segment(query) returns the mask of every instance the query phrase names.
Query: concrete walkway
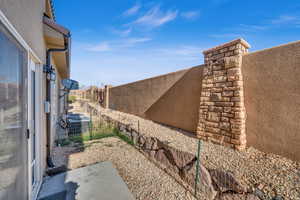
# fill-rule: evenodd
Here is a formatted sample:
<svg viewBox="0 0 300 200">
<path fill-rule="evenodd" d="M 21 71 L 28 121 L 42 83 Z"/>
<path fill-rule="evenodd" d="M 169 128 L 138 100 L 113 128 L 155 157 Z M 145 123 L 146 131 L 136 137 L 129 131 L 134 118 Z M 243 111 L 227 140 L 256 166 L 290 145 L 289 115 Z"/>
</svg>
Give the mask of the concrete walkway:
<svg viewBox="0 0 300 200">
<path fill-rule="evenodd" d="M 64 173 L 54 176 L 46 180 L 43 184 L 39 195 L 38 200 L 105 200 L 134 200 L 133 196 L 128 189 L 126 184 L 122 180 L 117 171 L 109 161 L 100 163 L 77 169 Z"/>
</svg>

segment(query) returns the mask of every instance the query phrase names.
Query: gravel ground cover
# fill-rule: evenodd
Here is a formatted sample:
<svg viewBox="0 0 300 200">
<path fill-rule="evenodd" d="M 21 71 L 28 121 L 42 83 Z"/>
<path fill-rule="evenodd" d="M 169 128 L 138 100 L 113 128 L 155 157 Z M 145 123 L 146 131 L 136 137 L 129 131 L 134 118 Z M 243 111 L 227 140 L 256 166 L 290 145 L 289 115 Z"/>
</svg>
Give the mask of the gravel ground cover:
<svg viewBox="0 0 300 200">
<path fill-rule="evenodd" d="M 268 154 L 257 150 L 251 147 L 246 150 L 241 152 L 222 146 L 207 142 L 202 142 L 201 154 L 200 158 L 202 163 L 206 168 L 213 169 L 219 169 L 231 172 L 253 191 L 257 190 L 263 194 L 264 199 L 270 199 L 275 196 L 281 196 L 285 199 L 298 200 L 300 199 L 300 163 L 292 161 L 286 158 L 272 154 Z M 198 140 L 189 133 L 162 125 L 136 116 L 120 112 L 102 108 L 100 112 L 122 122 L 131 124 L 135 128 L 140 130 L 141 133 L 147 136 L 156 137 L 162 141 L 166 141 L 171 146 L 180 150 L 196 154 Z M 81 110 L 77 107 L 77 111 Z"/>
<path fill-rule="evenodd" d="M 57 166 L 64 164 L 68 166 L 68 168 L 73 169 L 104 161 L 108 161 L 112 162 L 127 185 L 129 189 L 133 194 L 137 200 L 191 200 L 196 199 L 172 178 L 163 171 L 157 167 L 132 146 L 115 137 L 111 137 L 109 138 L 104 138 L 100 140 L 96 140 L 85 142 L 83 147 L 74 147 L 70 146 L 58 147 L 54 148 L 54 161 Z"/>
</svg>

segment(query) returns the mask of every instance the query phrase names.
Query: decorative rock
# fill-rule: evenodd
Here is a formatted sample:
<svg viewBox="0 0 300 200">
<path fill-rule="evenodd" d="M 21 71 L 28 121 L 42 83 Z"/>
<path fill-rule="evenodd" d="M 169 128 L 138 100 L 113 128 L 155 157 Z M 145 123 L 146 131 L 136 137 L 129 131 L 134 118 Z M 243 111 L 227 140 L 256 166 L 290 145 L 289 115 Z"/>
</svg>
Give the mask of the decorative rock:
<svg viewBox="0 0 300 200">
<path fill-rule="evenodd" d="M 205 121 L 205 125 L 211 127 L 218 128 L 219 127 L 219 123 L 213 122 L 211 122 L 207 121 L 206 123 Z"/>
<path fill-rule="evenodd" d="M 220 101 L 222 98 L 222 94 L 220 93 L 212 93 L 210 97 L 210 100 L 213 101 Z"/>
<path fill-rule="evenodd" d="M 284 198 L 280 196 L 276 196 L 271 199 L 272 200 L 284 200 Z"/>
<path fill-rule="evenodd" d="M 170 163 L 172 163 L 176 165 L 178 169 L 182 170 L 184 167 L 190 163 L 195 161 L 196 159 L 195 155 L 194 155 L 190 153 L 181 151 L 167 145 L 165 145 L 164 148 L 164 152 L 167 158 L 169 159 Z"/>
<path fill-rule="evenodd" d="M 206 125 L 205 130 L 206 131 L 207 131 L 211 133 L 216 133 L 216 134 L 220 133 L 220 129 L 219 128 L 207 127 Z"/>
<path fill-rule="evenodd" d="M 214 112 L 209 112 L 208 115 L 208 120 L 210 121 L 219 122 L 220 121 L 220 117 L 219 117 L 218 113 Z"/>
<path fill-rule="evenodd" d="M 154 138 L 153 141 L 151 137 L 145 137 L 145 142 L 142 147 L 144 151 L 145 150 L 154 150 L 152 149 L 152 145 L 154 142 Z"/>
<path fill-rule="evenodd" d="M 222 94 L 222 96 L 228 97 L 232 97 L 234 94 L 234 92 L 232 91 L 224 91 Z"/>
<path fill-rule="evenodd" d="M 137 144 L 139 147 L 143 147 L 146 141 L 146 138 L 144 136 L 140 135 L 138 138 Z"/>
<path fill-rule="evenodd" d="M 162 148 L 165 147 L 165 144 L 159 140 L 160 139 L 154 138 L 152 136 L 152 144 L 151 149 L 153 150 L 157 150 Z"/>
<path fill-rule="evenodd" d="M 199 177 L 198 190 L 202 190 L 200 191 L 206 194 L 209 199 L 214 199 L 217 193 L 214 188 L 212 182 L 210 175 L 206 168 L 202 165 L 200 163 L 199 168 Z M 189 165 L 184 168 L 180 173 L 180 177 L 186 182 L 194 188 L 195 187 L 196 167 L 196 162 L 195 162 L 191 165 Z"/>
<path fill-rule="evenodd" d="M 133 130 L 131 133 L 131 139 L 136 146 L 138 143 L 139 134 L 135 131 Z"/>
<path fill-rule="evenodd" d="M 258 197 L 259 197 L 260 200 L 264 200 L 265 198 L 265 194 L 259 189 L 255 189 L 254 194 Z"/>
<path fill-rule="evenodd" d="M 227 71 L 227 75 L 230 76 L 240 75 L 241 70 L 238 68 L 231 68 L 233 69 L 228 69 Z"/>
<path fill-rule="evenodd" d="M 241 64 L 241 58 L 243 57 L 239 56 L 229 56 L 231 57 L 226 57 L 224 58 L 225 66 L 226 70 L 228 68 L 237 67 L 235 66 L 240 66 Z"/>
<path fill-rule="evenodd" d="M 170 168 L 174 170 L 176 174 L 177 173 L 178 173 L 179 170 L 172 165 L 172 164 L 169 160 L 167 156 L 165 154 L 163 149 L 161 149 L 157 151 L 156 152 L 154 156 L 154 159 L 162 166 L 164 166 L 164 168 Z"/>
<path fill-rule="evenodd" d="M 209 111 L 214 112 L 222 112 L 223 111 L 223 107 L 209 106 Z"/>
<path fill-rule="evenodd" d="M 220 129 L 226 130 L 230 130 L 230 123 L 226 122 L 221 122 L 220 125 Z"/>
<path fill-rule="evenodd" d="M 231 173 L 213 169 L 214 170 L 209 170 L 212 180 L 216 190 L 220 192 L 225 192 L 232 191 L 238 193 L 243 193 L 247 192 L 247 191 L 246 187 L 241 184 Z"/>
<path fill-rule="evenodd" d="M 229 193 L 225 193 L 220 195 L 214 200 L 261 200 L 258 197 L 252 194 L 239 194 Z"/>
</svg>

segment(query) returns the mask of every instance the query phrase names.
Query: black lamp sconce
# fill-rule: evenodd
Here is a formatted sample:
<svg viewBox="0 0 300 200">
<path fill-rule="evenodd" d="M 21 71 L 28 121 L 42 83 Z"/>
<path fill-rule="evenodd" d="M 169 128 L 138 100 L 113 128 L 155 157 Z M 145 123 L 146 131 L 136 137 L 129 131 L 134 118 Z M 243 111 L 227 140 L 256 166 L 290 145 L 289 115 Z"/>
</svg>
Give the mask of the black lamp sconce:
<svg viewBox="0 0 300 200">
<path fill-rule="evenodd" d="M 47 79 L 51 81 L 55 81 L 56 79 L 56 75 L 55 68 L 54 68 L 51 66 L 44 65 L 43 70 L 44 74 L 45 72 L 46 74 Z"/>
</svg>

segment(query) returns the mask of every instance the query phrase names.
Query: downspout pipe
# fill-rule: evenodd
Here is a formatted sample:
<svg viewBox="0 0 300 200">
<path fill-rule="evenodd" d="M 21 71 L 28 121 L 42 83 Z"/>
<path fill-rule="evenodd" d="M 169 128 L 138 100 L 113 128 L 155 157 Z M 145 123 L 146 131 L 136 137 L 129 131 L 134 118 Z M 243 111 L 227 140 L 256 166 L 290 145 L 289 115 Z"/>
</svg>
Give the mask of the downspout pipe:
<svg viewBox="0 0 300 200">
<path fill-rule="evenodd" d="M 51 48 L 47 50 L 46 55 L 46 66 L 50 68 L 51 66 L 51 53 L 56 52 L 66 52 L 70 50 L 70 43 L 69 41 L 71 36 L 70 33 L 68 34 L 63 34 L 64 36 L 64 48 Z M 47 113 L 46 116 L 47 123 L 46 121 L 47 131 L 46 130 L 47 138 L 47 142 L 46 146 L 47 152 L 47 163 L 48 167 L 55 167 L 55 165 L 53 163 L 51 156 L 51 152 L 50 148 L 51 144 L 50 142 L 51 138 L 51 122 L 50 124 L 51 116 L 51 110 L 50 113 Z M 51 81 L 47 80 L 46 87 L 46 102 L 47 100 L 50 104 L 51 98 L 51 87 L 50 82 Z M 68 55 L 67 62 L 69 66 L 69 57 Z"/>
<path fill-rule="evenodd" d="M 69 33 L 68 35 L 64 35 L 64 46 L 66 47 L 61 49 L 57 48 L 51 48 L 47 50 L 46 57 L 46 66 L 49 67 L 51 66 L 51 53 L 54 52 L 64 52 L 69 51 L 69 40 L 71 36 Z"/>
</svg>

